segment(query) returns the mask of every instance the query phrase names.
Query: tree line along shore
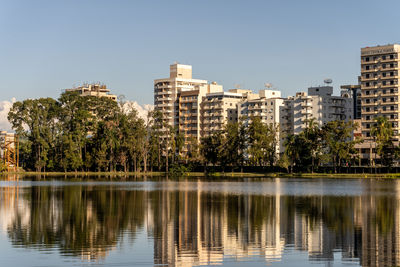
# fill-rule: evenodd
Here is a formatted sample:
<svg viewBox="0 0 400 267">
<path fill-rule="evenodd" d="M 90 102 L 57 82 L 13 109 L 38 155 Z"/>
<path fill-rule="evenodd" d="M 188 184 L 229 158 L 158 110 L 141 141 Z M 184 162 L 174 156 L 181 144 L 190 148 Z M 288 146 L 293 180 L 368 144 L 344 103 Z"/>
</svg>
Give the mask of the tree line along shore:
<svg viewBox="0 0 400 267">
<path fill-rule="evenodd" d="M 31 99 L 15 102 L 8 115 L 8 119 L 20 139 L 20 165 L 25 171 L 46 172 L 131 172 L 135 173 L 164 172 L 175 174 L 187 173 L 200 169 L 210 173 L 241 172 L 252 169 L 273 168 L 274 172 L 291 173 L 295 172 L 310 173 L 326 171 L 326 166 L 330 166 L 332 173 L 349 172 L 349 168 L 358 164 L 359 158 L 355 145 L 364 141 L 360 138 L 353 138 L 353 131 L 357 126 L 353 122 L 333 121 L 321 127 L 312 119 L 307 122 L 307 127 L 300 134 L 287 136 L 284 145 L 284 153 L 278 155 L 277 148 L 279 126 L 264 124 L 256 117 L 233 123 L 227 123 L 222 131 L 215 132 L 211 135 L 204 137 L 198 142 L 196 138 L 185 140 L 185 136 L 177 129 L 167 125 L 160 112 L 150 111 L 146 119 L 140 118 L 133 106 L 122 101 L 116 102 L 107 98 L 91 96 L 81 96 L 75 92 L 65 92 L 57 99 L 47 98 Z M 399 149 L 393 142 L 393 132 L 387 118 L 377 117 L 371 132 L 376 143 L 376 153 L 385 172 L 390 172 L 390 168 L 399 156 Z M 191 143 L 184 152 L 185 141 Z"/>
</svg>

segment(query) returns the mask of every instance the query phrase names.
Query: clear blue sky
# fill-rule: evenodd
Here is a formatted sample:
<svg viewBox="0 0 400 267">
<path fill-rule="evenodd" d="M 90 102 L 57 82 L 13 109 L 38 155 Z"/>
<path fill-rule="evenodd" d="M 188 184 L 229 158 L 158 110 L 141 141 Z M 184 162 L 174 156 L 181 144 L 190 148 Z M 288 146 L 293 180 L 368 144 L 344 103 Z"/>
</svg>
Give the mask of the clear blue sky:
<svg viewBox="0 0 400 267">
<path fill-rule="evenodd" d="M 136 100 L 141 104 L 153 102 L 153 79 L 169 76 L 169 65 L 175 61 L 193 65 L 194 77 L 222 83 L 226 90 L 239 83 L 242 87 L 259 90 L 265 82 L 270 82 L 287 96 L 313 85 L 321 84 L 323 79 L 328 77 L 333 79 L 336 91 L 340 84 L 356 83 L 360 68 L 359 57 L 361 47 L 400 42 L 400 22 L 399 17 L 400 1 L 348 1 L 311 1 L 301 0 L 285 1 L 232 1 L 213 0 L 191 1 L 134 1 L 110 0 L 80 1 L 0 0 L 0 101 L 15 97 L 19 100 L 38 97 L 58 97 L 62 89 L 84 81 L 100 81 L 106 83 L 118 95 L 123 94 L 130 100 Z"/>
</svg>

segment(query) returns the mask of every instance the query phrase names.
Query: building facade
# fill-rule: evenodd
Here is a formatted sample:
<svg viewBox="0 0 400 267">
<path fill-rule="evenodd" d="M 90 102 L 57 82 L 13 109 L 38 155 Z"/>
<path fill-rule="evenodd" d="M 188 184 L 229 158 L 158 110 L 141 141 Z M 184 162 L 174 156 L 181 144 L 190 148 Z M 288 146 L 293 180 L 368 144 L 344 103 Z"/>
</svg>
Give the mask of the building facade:
<svg viewBox="0 0 400 267">
<path fill-rule="evenodd" d="M 371 129 L 375 123 L 376 118 L 382 116 L 387 118 L 391 124 L 394 134 L 394 142 L 398 144 L 399 132 L 399 85 L 398 81 L 399 75 L 399 68 L 400 48 L 400 44 L 393 44 L 384 46 L 366 47 L 361 49 L 361 128 L 364 141 L 360 146 L 362 159 L 367 162 L 377 157 L 375 149 L 375 143 L 371 135 Z"/>
<path fill-rule="evenodd" d="M 117 101 L 117 96 L 112 94 L 110 94 L 110 89 L 108 89 L 106 85 L 98 83 L 94 83 L 90 84 L 86 83 L 78 87 L 70 89 L 65 89 L 65 92 L 77 92 L 82 96 L 106 97 L 115 101 Z"/>
<path fill-rule="evenodd" d="M 227 92 L 222 91 L 215 93 L 209 93 L 203 98 L 202 105 L 202 116 L 201 120 L 202 136 L 204 137 L 209 136 L 218 131 L 223 130 L 226 124 L 230 122 L 233 123 L 238 122 L 239 117 L 238 112 L 238 104 L 245 99 L 247 94 L 244 92 L 236 92 L 231 90 Z"/>
<path fill-rule="evenodd" d="M 193 142 L 199 142 L 201 137 L 201 107 L 202 101 L 205 95 L 214 93 L 223 92 L 223 87 L 215 82 L 210 83 L 206 80 L 192 79 L 192 66 L 175 63 L 170 66 L 170 78 L 156 79 L 154 82 L 154 110 L 161 112 L 165 125 L 179 132 L 184 137 L 184 142 L 183 153 L 190 151 Z"/>
</svg>

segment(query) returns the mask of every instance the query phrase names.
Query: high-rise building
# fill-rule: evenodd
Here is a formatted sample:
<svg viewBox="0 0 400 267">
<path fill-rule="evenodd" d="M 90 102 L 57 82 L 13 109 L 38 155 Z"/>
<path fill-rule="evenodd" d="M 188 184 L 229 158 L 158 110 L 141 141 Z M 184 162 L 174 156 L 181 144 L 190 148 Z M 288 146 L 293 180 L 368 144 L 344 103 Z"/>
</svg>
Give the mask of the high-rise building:
<svg viewBox="0 0 400 267">
<path fill-rule="evenodd" d="M 160 111 L 166 124 L 167 125 L 178 130 L 184 136 L 185 142 L 184 152 L 188 150 L 193 139 L 200 141 L 200 107 L 203 96 L 209 93 L 221 92 L 223 91 L 223 87 L 214 82 L 210 84 L 206 80 L 194 79 L 192 77 L 192 66 L 175 63 L 170 66 L 170 77 L 168 78 L 158 79 L 154 80 L 154 103 L 156 111 Z"/>
<path fill-rule="evenodd" d="M 206 94 L 221 94 L 219 93 L 211 93 L 214 92 L 219 92 L 223 93 L 223 89 L 222 85 L 218 85 L 215 81 L 210 84 L 196 86 L 194 90 L 182 91 L 179 95 L 178 101 L 179 111 L 179 132 L 183 134 L 184 140 L 184 144 L 183 152 L 185 153 L 190 151 L 193 144 L 193 142 L 199 142 L 202 136 L 201 119 L 204 114 L 202 102 Z"/>
<path fill-rule="evenodd" d="M 238 104 L 246 98 L 249 92 L 251 95 L 251 91 L 247 90 L 238 91 L 234 89 L 227 92 L 222 91 L 215 93 L 209 93 L 203 98 L 202 105 L 202 115 L 201 119 L 202 125 L 202 136 L 209 136 L 218 131 L 223 130 L 225 125 L 230 122 L 232 123 L 237 122 L 239 117 L 238 112 Z"/>
<path fill-rule="evenodd" d="M 102 97 L 106 97 L 111 99 L 115 101 L 117 100 L 117 96 L 112 94 L 110 94 L 110 89 L 108 89 L 106 85 L 98 83 L 94 83 L 90 84 L 86 83 L 78 87 L 70 89 L 65 89 L 66 92 L 77 92 L 82 96 L 89 96 Z"/>
<path fill-rule="evenodd" d="M 319 86 L 317 87 L 312 87 L 308 88 L 308 92 L 298 92 L 294 97 L 290 97 L 283 102 L 281 117 L 281 123 L 282 131 L 287 134 L 298 134 L 304 130 L 307 126 L 307 122 L 313 118 L 320 127 L 331 121 L 340 120 L 348 121 L 353 120 L 353 98 L 347 95 L 337 96 L 333 96 L 333 86 Z"/>
<path fill-rule="evenodd" d="M 398 62 L 400 54 L 400 45 L 396 44 L 392 45 L 381 46 L 361 48 L 361 89 L 362 93 L 361 97 L 362 101 L 362 127 L 363 137 L 367 139 L 370 137 L 370 132 L 373 121 L 376 117 L 383 116 L 389 119 L 392 125 L 395 135 L 398 137 L 399 111 L 398 106 L 399 90 L 398 75 L 399 69 Z"/>
<path fill-rule="evenodd" d="M 277 129 L 276 140 L 276 153 L 279 154 L 281 150 L 280 139 L 281 134 L 280 133 L 281 107 L 283 106 L 284 100 L 281 96 L 281 92 L 276 90 L 260 90 L 258 94 L 258 98 L 246 99 L 240 106 L 240 114 L 246 118 L 247 123 L 250 123 L 252 118 L 256 117 L 260 119 L 262 123 L 269 125 L 273 125 Z"/>
<path fill-rule="evenodd" d="M 399 135 L 399 100 L 400 86 L 398 81 L 399 75 L 399 68 L 400 48 L 400 44 L 391 44 L 389 45 L 361 48 L 361 124 L 362 134 L 364 141 L 362 145 L 361 154 L 364 159 L 369 158 L 370 160 L 374 157 L 375 143 L 372 139 L 371 134 L 371 129 L 375 123 L 376 118 L 382 116 L 386 117 L 392 125 L 395 137 L 394 142 L 398 141 Z"/>
<path fill-rule="evenodd" d="M 352 98 L 353 100 L 353 119 L 356 120 L 361 119 L 361 85 L 359 84 L 357 85 L 344 85 L 340 86 L 341 90 L 341 96 L 347 98 Z"/>
<path fill-rule="evenodd" d="M 170 77 L 168 78 L 158 79 L 154 80 L 154 101 L 155 111 L 159 111 L 162 113 L 164 121 L 169 125 L 173 127 L 178 126 L 179 122 L 179 107 L 178 103 L 179 95 L 181 91 L 186 91 L 195 90 L 196 86 L 204 85 L 208 84 L 206 80 L 192 79 L 192 66 L 175 63 L 175 64 L 170 65 Z"/>
</svg>

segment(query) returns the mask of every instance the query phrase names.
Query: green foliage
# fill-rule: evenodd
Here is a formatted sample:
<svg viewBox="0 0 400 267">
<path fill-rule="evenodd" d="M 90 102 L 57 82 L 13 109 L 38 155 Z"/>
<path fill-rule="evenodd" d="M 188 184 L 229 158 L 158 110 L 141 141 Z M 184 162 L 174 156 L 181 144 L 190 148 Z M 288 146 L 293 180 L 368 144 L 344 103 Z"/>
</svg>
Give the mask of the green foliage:
<svg viewBox="0 0 400 267">
<path fill-rule="evenodd" d="M 332 121 L 324 125 L 322 129 L 324 144 L 327 152 L 331 157 L 336 174 L 337 170 L 337 166 L 339 166 L 344 162 L 351 162 L 355 160 L 357 152 L 354 146 L 362 140 L 352 138 L 352 134 L 356 126 L 353 122 L 336 121 Z"/>
<path fill-rule="evenodd" d="M 394 157 L 395 159 L 396 149 L 393 142 L 393 132 L 391 124 L 386 117 L 379 117 L 375 119 L 376 123 L 373 126 L 371 130 L 371 135 L 376 143 L 376 151 L 380 158 L 381 164 L 385 166 L 390 167 L 393 163 Z"/>
<path fill-rule="evenodd" d="M 187 166 L 177 163 L 173 164 L 169 170 L 168 174 L 172 177 L 173 177 L 177 178 L 182 177 L 188 174 L 191 170 L 190 166 Z"/>
<path fill-rule="evenodd" d="M 270 125 L 262 123 L 259 117 L 252 117 L 250 122 L 247 135 L 248 137 L 248 150 L 249 160 L 252 165 L 264 166 L 268 164 L 272 167 L 276 159 L 276 148 L 278 140 L 277 141 L 277 136 L 278 128 L 271 124 Z"/>
</svg>

